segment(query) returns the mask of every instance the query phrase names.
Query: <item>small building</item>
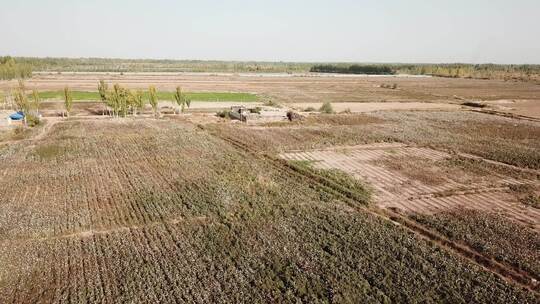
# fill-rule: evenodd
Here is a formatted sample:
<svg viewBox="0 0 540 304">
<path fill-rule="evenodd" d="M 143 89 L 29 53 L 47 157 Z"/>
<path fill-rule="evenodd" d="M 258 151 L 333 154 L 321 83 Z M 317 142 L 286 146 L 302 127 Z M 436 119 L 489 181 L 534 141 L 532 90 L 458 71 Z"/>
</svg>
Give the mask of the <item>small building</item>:
<svg viewBox="0 0 540 304">
<path fill-rule="evenodd" d="M 230 112 L 230 117 L 234 119 L 237 119 L 243 122 L 246 122 L 247 120 L 247 115 L 251 112 L 244 106 L 232 106 Z"/>
<path fill-rule="evenodd" d="M 258 106 L 249 108 L 245 106 L 232 106 L 230 110 L 229 115 L 231 119 L 236 119 L 246 123 L 263 123 L 280 121 L 287 120 L 288 118 L 286 109 L 277 108 L 273 107 L 262 107 Z"/>
</svg>

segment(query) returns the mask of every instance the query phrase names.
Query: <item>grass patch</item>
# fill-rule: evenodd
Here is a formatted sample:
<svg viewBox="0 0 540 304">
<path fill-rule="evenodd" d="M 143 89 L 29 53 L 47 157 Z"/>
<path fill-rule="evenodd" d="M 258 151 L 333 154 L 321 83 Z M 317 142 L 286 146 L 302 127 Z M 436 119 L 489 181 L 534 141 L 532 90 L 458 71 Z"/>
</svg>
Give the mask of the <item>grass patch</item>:
<svg viewBox="0 0 540 304">
<path fill-rule="evenodd" d="M 42 145 L 37 147 L 34 151 L 34 155 L 36 155 L 41 160 L 51 160 L 64 153 L 64 148 L 58 145 L 54 144 L 50 144 L 46 145 Z"/>
<path fill-rule="evenodd" d="M 371 197 L 371 189 L 359 180 L 344 171 L 337 169 L 321 169 L 313 167 L 313 161 L 289 161 L 290 164 L 301 171 L 308 171 L 314 175 L 330 181 L 335 185 L 352 194 L 354 199 L 361 202 L 366 205 L 369 204 Z"/>
<path fill-rule="evenodd" d="M 249 93 L 223 92 L 190 92 L 186 93 L 187 97 L 194 101 L 211 101 L 215 102 L 224 101 L 254 102 L 258 101 L 257 95 Z M 101 100 L 98 91 L 72 91 L 73 101 L 96 100 Z M 39 93 L 40 97 L 44 100 L 51 99 L 63 100 L 63 91 L 44 91 Z M 159 91 L 157 95 L 159 100 L 174 100 L 174 92 Z M 148 92 L 144 91 L 143 96 L 146 100 L 149 97 Z"/>
</svg>

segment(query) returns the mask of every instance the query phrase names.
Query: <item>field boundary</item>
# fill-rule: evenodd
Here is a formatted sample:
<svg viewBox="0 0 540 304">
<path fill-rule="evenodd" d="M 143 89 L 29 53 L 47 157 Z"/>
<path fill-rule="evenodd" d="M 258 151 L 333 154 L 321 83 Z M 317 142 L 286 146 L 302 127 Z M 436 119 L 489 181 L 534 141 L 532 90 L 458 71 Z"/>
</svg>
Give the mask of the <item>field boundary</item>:
<svg viewBox="0 0 540 304">
<path fill-rule="evenodd" d="M 468 111 L 490 115 L 500 116 L 502 117 L 520 120 L 524 120 L 536 122 L 540 122 L 540 119 L 538 118 L 522 115 L 499 111 L 494 110 L 480 109 L 468 109 Z"/>
</svg>

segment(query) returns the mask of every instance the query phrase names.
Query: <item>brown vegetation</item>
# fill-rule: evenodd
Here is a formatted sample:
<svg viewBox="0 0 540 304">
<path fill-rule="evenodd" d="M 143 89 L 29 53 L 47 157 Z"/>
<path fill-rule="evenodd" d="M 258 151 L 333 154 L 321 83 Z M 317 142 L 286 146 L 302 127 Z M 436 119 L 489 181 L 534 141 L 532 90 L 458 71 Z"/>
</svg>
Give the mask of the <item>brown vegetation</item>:
<svg viewBox="0 0 540 304">
<path fill-rule="evenodd" d="M 53 127 L 48 135 L 29 146 L 18 144 L 0 149 L 3 160 L 0 164 L 2 204 L 0 215 L 0 260 L 8 262 L 0 270 L 0 299 L 4 302 L 24 303 L 37 301 L 50 302 L 183 302 L 283 302 L 294 301 L 317 302 L 342 302 L 359 298 L 379 302 L 414 302 L 418 301 L 500 303 L 534 303 L 538 299 L 534 293 L 522 290 L 477 266 L 421 239 L 392 223 L 346 204 L 336 195 L 273 166 L 262 158 L 244 152 L 182 120 L 125 119 L 97 121 L 63 121 Z"/>
<path fill-rule="evenodd" d="M 525 227 L 500 216 L 484 212 L 472 210 L 456 210 L 428 216 L 429 215 L 415 215 L 414 218 L 421 223 L 438 231 L 453 240 L 461 242 L 495 259 L 517 267 L 531 274 L 538 279 L 540 276 L 540 239 L 538 233 L 532 231 Z"/>
</svg>

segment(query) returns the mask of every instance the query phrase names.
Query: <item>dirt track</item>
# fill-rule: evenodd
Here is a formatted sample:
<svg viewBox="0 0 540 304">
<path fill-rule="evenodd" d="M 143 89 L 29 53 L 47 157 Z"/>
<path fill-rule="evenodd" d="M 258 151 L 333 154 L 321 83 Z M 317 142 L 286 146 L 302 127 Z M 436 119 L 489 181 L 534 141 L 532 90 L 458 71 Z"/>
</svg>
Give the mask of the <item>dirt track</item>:
<svg viewBox="0 0 540 304">
<path fill-rule="evenodd" d="M 461 106 L 447 103 L 433 103 L 411 102 L 372 102 L 366 103 L 344 102 L 342 103 L 334 103 L 332 107 L 334 111 L 339 112 L 349 110 L 352 112 L 369 112 L 385 110 L 457 110 L 461 108 Z M 309 107 L 316 109 L 319 109 L 322 105 L 322 103 L 293 103 L 288 105 L 299 110 L 303 110 Z"/>
</svg>

